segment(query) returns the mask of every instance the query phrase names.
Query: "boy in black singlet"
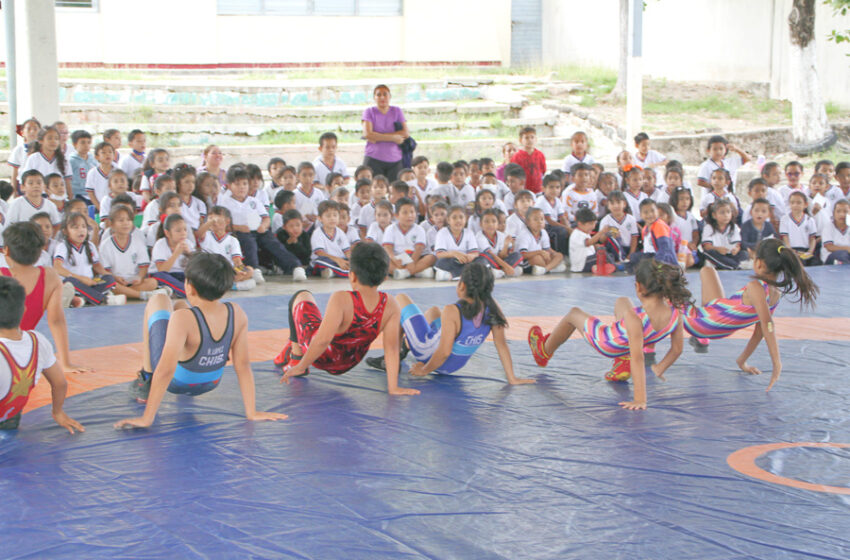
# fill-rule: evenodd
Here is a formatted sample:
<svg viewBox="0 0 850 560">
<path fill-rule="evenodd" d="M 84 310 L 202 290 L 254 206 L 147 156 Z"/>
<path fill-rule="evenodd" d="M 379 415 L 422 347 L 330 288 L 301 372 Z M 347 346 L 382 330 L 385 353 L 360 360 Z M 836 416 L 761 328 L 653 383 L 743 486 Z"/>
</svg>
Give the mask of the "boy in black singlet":
<svg viewBox="0 0 850 560">
<path fill-rule="evenodd" d="M 115 428 L 151 426 L 166 391 L 181 394 L 198 395 L 214 389 L 220 380 L 229 355 L 233 362 L 243 398 L 246 417 L 250 420 L 276 420 L 288 418 L 285 414 L 256 411 L 254 381 L 249 359 L 247 334 L 248 322 L 244 312 L 237 304 L 223 303 L 219 300 L 232 286 L 234 274 L 232 266 L 223 256 L 206 253 L 199 253 L 191 256 L 185 269 L 187 301 L 193 306 L 188 308 L 180 302 L 173 311 L 171 300 L 163 295 L 152 296 L 146 307 L 143 352 L 143 369 L 129 390 L 138 402 L 147 402 L 143 417 L 125 419 L 116 423 Z"/>
</svg>

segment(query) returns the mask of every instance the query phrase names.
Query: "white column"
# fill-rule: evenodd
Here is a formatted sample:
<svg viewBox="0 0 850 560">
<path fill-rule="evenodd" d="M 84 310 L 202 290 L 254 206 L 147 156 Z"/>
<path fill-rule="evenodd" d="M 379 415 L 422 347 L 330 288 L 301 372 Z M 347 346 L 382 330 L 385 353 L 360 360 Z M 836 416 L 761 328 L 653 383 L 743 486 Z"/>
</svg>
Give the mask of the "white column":
<svg viewBox="0 0 850 560">
<path fill-rule="evenodd" d="M 627 67 L 627 73 L 626 110 L 627 114 L 626 125 L 626 137 L 625 142 L 627 147 L 631 146 L 634 135 L 641 131 L 642 125 L 642 28 L 643 0 L 632 0 L 629 16 L 629 32 L 628 37 L 629 55 Z"/>
<path fill-rule="evenodd" d="M 58 76 L 57 49 L 55 25 L 55 0 L 27 0 L 15 2 L 17 63 L 18 117 L 19 122 L 34 115 L 44 124 L 49 124 L 59 119 Z"/>
</svg>

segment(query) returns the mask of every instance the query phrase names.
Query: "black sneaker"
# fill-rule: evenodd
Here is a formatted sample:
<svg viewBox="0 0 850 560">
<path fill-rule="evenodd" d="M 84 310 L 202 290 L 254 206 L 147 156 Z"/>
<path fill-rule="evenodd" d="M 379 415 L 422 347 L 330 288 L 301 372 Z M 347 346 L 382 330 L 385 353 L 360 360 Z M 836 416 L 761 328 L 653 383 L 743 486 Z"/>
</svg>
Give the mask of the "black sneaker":
<svg viewBox="0 0 850 560">
<path fill-rule="evenodd" d="M 378 357 L 367 357 L 365 361 L 366 361 L 367 365 L 371 367 L 382 371 L 386 371 L 386 366 L 384 356 Z"/>
<path fill-rule="evenodd" d="M 151 375 L 146 379 L 143 372 L 139 371 L 137 374 L 137 378 L 132 382 L 129 388 L 129 392 L 131 397 L 141 404 L 146 404 L 149 394 L 152 375 Z"/>
<path fill-rule="evenodd" d="M 0 422 L 0 430 L 13 430 L 18 428 L 20 421 L 22 413 L 19 413 L 12 417 Z"/>
<path fill-rule="evenodd" d="M 704 354 L 708 353 L 709 345 L 701 342 L 700 340 L 695 337 L 689 337 L 689 344 L 694 348 L 695 352 L 700 354 Z"/>
</svg>

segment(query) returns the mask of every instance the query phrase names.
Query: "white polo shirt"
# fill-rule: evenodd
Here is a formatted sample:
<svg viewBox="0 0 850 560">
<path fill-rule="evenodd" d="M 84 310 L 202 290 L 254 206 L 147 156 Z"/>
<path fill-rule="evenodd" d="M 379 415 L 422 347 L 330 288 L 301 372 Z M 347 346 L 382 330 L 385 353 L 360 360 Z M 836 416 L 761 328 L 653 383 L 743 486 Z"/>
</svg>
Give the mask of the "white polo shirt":
<svg viewBox="0 0 850 560">
<path fill-rule="evenodd" d="M 150 261 L 146 245 L 139 237 L 131 234 L 126 247 L 121 247 L 112 236 L 102 241 L 99 249 L 101 261 L 106 269 L 114 276 L 129 281 L 139 280 L 139 267 L 150 266 Z"/>
</svg>

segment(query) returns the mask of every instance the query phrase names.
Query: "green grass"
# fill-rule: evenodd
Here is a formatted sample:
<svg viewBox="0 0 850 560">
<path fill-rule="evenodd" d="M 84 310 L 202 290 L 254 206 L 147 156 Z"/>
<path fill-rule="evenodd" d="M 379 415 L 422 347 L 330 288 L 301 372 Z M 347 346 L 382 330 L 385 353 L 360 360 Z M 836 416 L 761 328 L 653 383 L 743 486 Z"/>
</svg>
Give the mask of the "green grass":
<svg viewBox="0 0 850 560">
<path fill-rule="evenodd" d="M 773 100 L 757 97 L 751 97 L 717 94 L 713 94 L 692 99 L 678 99 L 668 98 L 651 91 L 645 95 L 643 107 L 644 112 L 648 114 L 665 115 L 699 115 L 713 117 L 743 119 L 751 119 L 755 116 L 771 113 L 778 113 L 783 116 L 790 117 L 790 103 L 783 101 Z"/>
</svg>

